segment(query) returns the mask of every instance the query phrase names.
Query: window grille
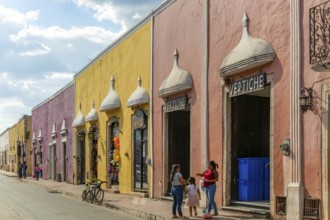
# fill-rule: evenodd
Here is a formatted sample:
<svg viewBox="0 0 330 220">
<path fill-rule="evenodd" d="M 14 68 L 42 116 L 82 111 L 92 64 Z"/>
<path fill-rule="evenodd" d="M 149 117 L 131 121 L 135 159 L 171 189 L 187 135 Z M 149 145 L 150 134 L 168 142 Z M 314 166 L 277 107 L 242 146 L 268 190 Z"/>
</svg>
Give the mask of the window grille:
<svg viewBox="0 0 330 220">
<path fill-rule="evenodd" d="M 319 199 L 307 198 L 305 198 L 304 201 L 304 217 L 310 219 L 319 219 L 320 215 L 319 210 L 319 203 L 320 205 Z"/>
<path fill-rule="evenodd" d="M 286 197 L 282 196 L 276 196 L 276 214 L 281 215 L 285 215 L 286 213 Z"/>
<path fill-rule="evenodd" d="M 330 26 L 330 18 L 329 14 L 330 4 L 330 0 L 323 3 L 314 7 L 309 9 L 310 25 L 310 64 L 314 65 L 315 64 L 319 64 L 330 59 L 330 32 L 328 31 Z"/>
</svg>

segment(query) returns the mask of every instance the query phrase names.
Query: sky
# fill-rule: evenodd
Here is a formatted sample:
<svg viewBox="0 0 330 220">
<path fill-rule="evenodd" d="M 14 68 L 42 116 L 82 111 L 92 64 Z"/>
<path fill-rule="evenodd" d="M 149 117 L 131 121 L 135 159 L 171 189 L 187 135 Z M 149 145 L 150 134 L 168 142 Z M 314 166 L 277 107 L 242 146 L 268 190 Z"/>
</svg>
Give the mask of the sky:
<svg viewBox="0 0 330 220">
<path fill-rule="evenodd" d="M 137 23 L 159 5 L 164 0 L 0 0 L 0 133 L 12 126 L 25 114 L 30 116 L 33 108 L 72 81 L 74 75 L 80 71 L 94 58 L 112 43 L 116 39 Z"/>
</svg>

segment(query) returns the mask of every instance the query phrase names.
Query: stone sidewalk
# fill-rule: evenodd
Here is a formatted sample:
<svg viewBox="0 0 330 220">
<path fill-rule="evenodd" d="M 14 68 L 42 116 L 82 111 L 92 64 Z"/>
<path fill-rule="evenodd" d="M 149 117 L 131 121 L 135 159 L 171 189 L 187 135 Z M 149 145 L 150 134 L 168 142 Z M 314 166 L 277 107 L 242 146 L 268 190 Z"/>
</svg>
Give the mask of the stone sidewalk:
<svg viewBox="0 0 330 220">
<path fill-rule="evenodd" d="M 167 220 L 172 219 L 171 210 L 172 202 L 170 201 L 160 199 L 142 198 L 130 195 L 126 195 L 114 193 L 109 192 L 105 191 L 104 198 L 102 206 L 126 213 L 143 219 L 156 220 Z M 52 180 L 48 180 L 40 179 L 37 181 L 29 177 L 25 179 L 21 179 L 17 178 L 17 174 L 3 171 L 4 170 L 0 170 L 0 174 L 15 178 L 19 181 L 23 181 L 25 183 L 34 185 L 50 190 L 58 192 L 62 194 L 76 199 L 81 201 L 81 195 L 86 185 L 76 185 L 70 184 L 63 182 L 57 182 Z M 240 214 L 235 214 L 227 212 L 221 211 L 219 216 L 213 217 L 213 219 L 231 220 L 242 219 L 256 219 L 251 216 Z M 198 208 L 198 217 L 189 218 L 192 219 L 202 219 L 202 209 Z M 183 208 L 183 213 L 185 216 L 189 216 L 189 208 Z"/>
</svg>

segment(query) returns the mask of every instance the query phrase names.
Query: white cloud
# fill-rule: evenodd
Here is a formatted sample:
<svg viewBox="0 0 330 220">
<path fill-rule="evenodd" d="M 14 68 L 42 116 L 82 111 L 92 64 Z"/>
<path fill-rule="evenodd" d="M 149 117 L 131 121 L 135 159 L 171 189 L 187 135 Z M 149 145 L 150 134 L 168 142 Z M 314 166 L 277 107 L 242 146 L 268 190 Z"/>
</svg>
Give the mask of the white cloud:
<svg viewBox="0 0 330 220">
<path fill-rule="evenodd" d="M 135 13 L 137 14 L 133 14 L 135 15 L 131 18 L 137 20 L 142 18 L 142 17 L 139 13 Z"/>
<path fill-rule="evenodd" d="M 72 80 L 74 75 L 72 72 L 72 74 L 68 73 L 53 73 L 45 75 L 45 78 L 48 79 L 53 79 L 68 80 Z"/>
<path fill-rule="evenodd" d="M 17 99 L 19 98 L 15 97 L 13 98 L 7 99 L 0 99 L 1 100 L 0 103 L 0 109 L 6 108 L 19 107 L 24 107 L 24 103 L 21 101 Z"/>
<path fill-rule="evenodd" d="M 51 52 L 52 51 L 51 48 L 50 48 L 44 44 L 43 43 L 39 43 L 39 44 L 41 48 L 39 49 L 32 50 L 24 52 L 20 52 L 19 55 L 22 56 L 35 56 L 47 54 Z"/>
<path fill-rule="evenodd" d="M 0 84 L 6 85 L 9 87 L 15 88 L 16 89 L 18 88 L 24 90 L 28 90 L 32 88 L 34 84 L 38 83 L 37 82 L 33 80 L 29 79 L 21 80 L 23 79 L 16 79 L 9 74 L 10 73 L 5 72 L 0 74 Z"/>
<path fill-rule="evenodd" d="M 104 28 L 92 26 L 87 26 L 82 28 L 74 27 L 70 28 L 72 29 L 67 30 L 58 26 L 54 26 L 46 28 L 30 25 L 21 30 L 16 34 L 10 35 L 11 41 L 15 42 L 25 38 L 32 37 L 40 37 L 50 39 L 68 39 L 83 38 L 95 43 L 99 43 L 103 44 L 111 41 L 117 37 L 119 33 L 115 33 L 110 31 L 105 30 Z"/>
<path fill-rule="evenodd" d="M 20 12 L 15 9 L 7 8 L 1 5 L 0 6 L 0 20 L 2 23 L 9 24 L 26 25 L 28 22 L 33 21 L 38 19 L 39 15 L 39 10 L 31 11 L 29 11 L 25 13 Z"/>
<path fill-rule="evenodd" d="M 31 114 L 31 108 L 25 105 L 23 101 L 20 98 L 16 97 L 11 97 L 9 98 L 0 98 L 0 114 L 1 118 L 0 129 L 1 132 L 10 127 L 14 125 L 23 114 Z M 20 115 L 20 117 L 17 116 Z"/>
<path fill-rule="evenodd" d="M 111 20 L 113 22 L 122 26 L 123 30 L 127 30 L 127 26 L 126 23 L 124 19 L 120 18 L 119 13 L 118 15 L 119 8 L 113 5 L 111 1 L 107 2 L 103 2 L 102 4 L 98 4 L 95 2 L 91 0 L 73 0 L 73 2 L 79 6 L 85 7 L 91 9 L 95 12 L 94 17 L 99 21 L 107 20 Z"/>
<path fill-rule="evenodd" d="M 58 90 L 64 82 L 68 82 L 73 79 L 74 73 L 62 73 L 56 72 L 45 74 L 45 76 L 41 78 L 36 79 L 28 78 L 16 78 L 10 74 L 5 72 L 0 74 L 0 84 L 2 84 L 2 89 L 3 91 L 7 90 L 9 92 L 14 91 L 19 94 L 19 93 L 24 94 L 24 98 L 29 98 L 29 97 L 33 98 L 36 94 L 43 96 L 50 96 Z"/>
</svg>

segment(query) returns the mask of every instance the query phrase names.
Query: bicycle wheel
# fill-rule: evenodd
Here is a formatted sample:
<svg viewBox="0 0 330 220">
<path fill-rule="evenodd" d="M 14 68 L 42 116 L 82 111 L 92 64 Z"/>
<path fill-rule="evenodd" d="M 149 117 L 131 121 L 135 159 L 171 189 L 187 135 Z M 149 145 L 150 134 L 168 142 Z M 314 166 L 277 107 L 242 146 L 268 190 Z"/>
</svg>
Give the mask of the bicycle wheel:
<svg viewBox="0 0 330 220">
<path fill-rule="evenodd" d="M 95 203 L 98 205 L 100 205 L 102 203 L 104 196 L 104 191 L 102 189 L 98 189 L 97 193 L 96 191 L 95 199 Z"/>
<path fill-rule="evenodd" d="M 85 201 L 87 196 L 87 191 L 85 189 L 82 194 L 82 201 Z"/>
<path fill-rule="evenodd" d="M 86 202 L 91 203 L 93 203 L 94 197 L 93 196 L 93 192 L 91 191 L 90 190 L 87 194 L 86 198 Z"/>
</svg>

